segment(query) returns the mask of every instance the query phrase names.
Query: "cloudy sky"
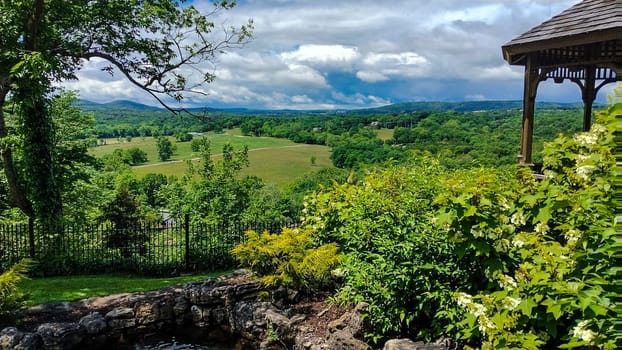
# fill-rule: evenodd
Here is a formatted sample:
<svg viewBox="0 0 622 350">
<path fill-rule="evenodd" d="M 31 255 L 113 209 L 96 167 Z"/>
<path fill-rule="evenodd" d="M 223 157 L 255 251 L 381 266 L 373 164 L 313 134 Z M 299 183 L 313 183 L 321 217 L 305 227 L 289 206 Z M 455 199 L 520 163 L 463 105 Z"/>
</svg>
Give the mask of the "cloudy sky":
<svg viewBox="0 0 622 350">
<path fill-rule="evenodd" d="M 193 95 L 184 100 L 187 104 L 215 107 L 241 107 L 271 109 L 318 109 L 358 108 L 413 101 L 521 100 L 522 96 L 522 67 L 511 67 L 502 59 L 501 46 L 516 36 L 578 2 L 580 0 L 397 0 L 387 1 L 364 0 L 245 0 L 232 10 L 213 18 L 215 22 L 228 25 L 243 24 L 249 17 L 255 21 L 254 40 L 241 49 L 230 51 L 218 58 L 216 69 L 217 81 L 203 88 L 209 96 Z M 127 99 L 147 104 L 157 104 L 152 98 L 129 84 L 118 74 L 112 77 L 98 70 L 103 63 L 95 61 L 86 63 L 78 81 L 66 84 L 70 89 L 79 89 L 81 98 L 100 102 Z M 579 89 L 569 82 L 559 85 L 547 82 L 540 85 L 538 99 L 542 101 L 573 102 L 580 101 Z M 194 0 L 194 6 L 208 10 L 211 5 L 207 0 Z M 604 87 L 598 99 L 604 101 L 608 90 Z"/>
</svg>

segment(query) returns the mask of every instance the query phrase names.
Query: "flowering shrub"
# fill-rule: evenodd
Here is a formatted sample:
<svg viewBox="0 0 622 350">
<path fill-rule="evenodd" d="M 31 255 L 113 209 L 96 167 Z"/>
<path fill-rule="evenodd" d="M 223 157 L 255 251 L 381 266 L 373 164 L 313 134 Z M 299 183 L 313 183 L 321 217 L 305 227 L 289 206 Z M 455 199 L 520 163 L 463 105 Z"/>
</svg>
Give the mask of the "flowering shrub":
<svg viewBox="0 0 622 350">
<path fill-rule="evenodd" d="M 538 183 L 527 177 L 521 178 L 519 187 L 511 186 L 500 192 L 498 181 L 467 183 L 458 179 L 449 181 L 449 192 L 438 200 L 443 208 L 438 221 L 464 250 L 483 258 L 485 279 L 493 284 L 474 295 L 455 293 L 456 300 L 465 312 L 461 325 L 463 337 L 477 343 L 482 342 L 482 349 L 522 349 L 595 347 L 609 349 L 614 348 L 613 325 L 614 317 L 609 280 L 613 270 L 614 218 L 613 190 L 612 185 L 614 161 L 612 153 L 612 116 L 616 112 L 613 106 L 609 113 L 602 116 L 589 132 L 570 137 L 560 137 L 544 148 L 544 180 Z"/>
</svg>

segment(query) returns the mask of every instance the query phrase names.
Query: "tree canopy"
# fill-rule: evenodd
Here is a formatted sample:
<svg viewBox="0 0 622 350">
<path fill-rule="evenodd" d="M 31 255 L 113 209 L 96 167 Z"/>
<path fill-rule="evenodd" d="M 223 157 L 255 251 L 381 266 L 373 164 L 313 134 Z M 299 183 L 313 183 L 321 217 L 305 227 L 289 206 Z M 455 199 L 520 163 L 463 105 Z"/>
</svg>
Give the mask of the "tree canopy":
<svg viewBox="0 0 622 350">
<path fill-rule="evenodd" d="M 109 63 L 103 70 L 111 74 L 122 74 L 133 84 L 150 94 L 174 114 L 183 111 L 165 104 L 169 99 L 182 100 L 186 92 L 202 93 L 201 86 L 214 80 L 213 63 L 217 56 L 228 49 L 241 46 L 251 38 L 252 21 L 238 27 L 218 28 L 211 18 L 220 11 L 229 10 L 235 6 L 235 1 L 214 1 L 212 10 L 204 15 L 184 0 L 7 0 L 0 2 L 0 141 L 0 156 L 9 187 L 12 201 L 28 216 L 48 220 L 59 216 L 62 211 L 61 193 L 54 179 L 54 128 L 49 111 L 50 99 L 58 82 L 77 78 L 77 73 L 87 60 L 100 59 Z M 5 116 L 8 107 L 17 115 L 24 131 L 24 170 L 17 169 L 13 158 L 14 146 L 10 141 L 12 130 L 6 125 Z"/>
</svg>

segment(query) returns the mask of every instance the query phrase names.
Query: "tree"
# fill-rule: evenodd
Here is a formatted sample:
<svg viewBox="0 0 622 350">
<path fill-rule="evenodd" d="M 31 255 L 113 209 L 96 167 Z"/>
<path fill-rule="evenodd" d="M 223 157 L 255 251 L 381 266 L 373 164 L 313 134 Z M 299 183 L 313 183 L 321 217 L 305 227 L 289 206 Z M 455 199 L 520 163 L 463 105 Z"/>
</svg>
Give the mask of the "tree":
<svg viewBox="0 0 622 350">
<path fill-rule="evenodd" d="M 126 151 L 129 156 L 131 160 L 131 165 L 136 165 L 140 164 L 145 163 L 148 161 L 147 153 L 141 149 L 137 147 L 132 147 Z"/>
<path fill-rule="evenodd" d="M 0 2 L 0 139 L 6 139 L 10 134 L 5 120 L 4 107 L 11 103 L 24 125 L 24 177 L 20 177 L 20 170 L 14 160 L 14 150 L 9 142 L 0 142 L 0 156 L 9 186 L 12 201 L 30 218 L 38 217 L 43 220 L 55 220 L 62 212 L 61 192 L 55 181 L 53 148 L 54 130 L 49 110 L 50 99 L 55 83 L 75 77 L 85 60 L 98 59 L 110 63 L 103 70 L 111 74 L 120 73 L 135 85 L 149 93 L 173 113 L 179 113 L 184 109 L 175 109 L 166 104 L 166 96 L 179 102 L 187 91 L 202 93 L 200 86 L 215 80 L 212 64 L 217 55 L 228 49 L 242 45 L 250 39 L 253 21 L 239 27 L 230 27 L 218 32 L 210 17 L 221 11 L 233 8 L 236 1 L 215 1 L 211 13 L 202 14 L 184 0 L 120 0 L 112 2 L 107 0 L 9 0 Z"/>
<path fill-rule="evenodd" d="M 158 137 L 157 140 L 156 145 L 158 153 L 160 160 L 165 161 L 170 159 L 173 154 L 174 150 L 174 146 L 172 143 L 168 138 L 164 137 Z"/>
</svg>

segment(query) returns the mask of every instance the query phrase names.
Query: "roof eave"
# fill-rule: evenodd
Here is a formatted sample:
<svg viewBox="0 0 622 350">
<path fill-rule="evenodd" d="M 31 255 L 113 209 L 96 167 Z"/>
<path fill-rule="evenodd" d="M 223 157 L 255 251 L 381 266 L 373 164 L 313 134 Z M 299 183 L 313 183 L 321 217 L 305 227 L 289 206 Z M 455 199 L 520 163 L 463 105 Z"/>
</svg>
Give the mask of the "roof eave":
<svg viewBox="0 0 622 350">
<path fill-rule="evenodd" d="M 515 39 L 502 46 L 503 57 L 510 65 L 525 65 L 523 58 L 526 54 L 544 50 L 584 45 L 594 43 L 615 40 L 622 40 L 622 28 L 617 27 L 608 29 L 552 38 L 536 41 L 529 41 L 519 42 Z"/>
</svg>

